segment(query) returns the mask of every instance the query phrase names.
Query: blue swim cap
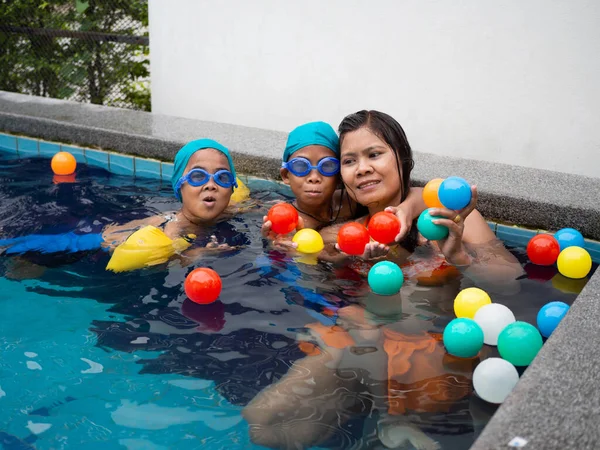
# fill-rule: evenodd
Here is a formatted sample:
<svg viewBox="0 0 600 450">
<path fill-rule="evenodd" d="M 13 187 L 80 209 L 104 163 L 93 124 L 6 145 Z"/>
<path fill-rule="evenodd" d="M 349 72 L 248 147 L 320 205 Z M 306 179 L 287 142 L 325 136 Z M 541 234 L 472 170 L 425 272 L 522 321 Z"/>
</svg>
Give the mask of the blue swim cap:
<svg viewBox="0 0 600 450">
<path fill-rule="evenodd" d="M 184 174 L 184 170 L 193 154 L 199 150 L 206 149 L 214 149 L 221 152 L 226 156 L 232 173 L 235 179 L 237 179 L 236 172 L 229 150 L 221 144 L 211 139 L 198 139 L 190 142 L 183 146 L 177 153 L 174 160 L 174 167 L 171 182 L 176 198 L 181 201 L 180 192 L 176 190 L 177 183 Z M 237 183 L 233 186 L 237 187 Z"/>
<path fill-rule="evenodd" d="M 337 158 L 340 158 L 339 139 L 333 128 L 328 124 L 324 122 L 311 122 L 299 126 L 290 132 L 288 138 L 285 150 L 283 156 L 283 161 L 287 162 L 293 153 L 301 149 L 310 145 L 320 145 L 328 148 L 332 150 Z"/>
</svg>

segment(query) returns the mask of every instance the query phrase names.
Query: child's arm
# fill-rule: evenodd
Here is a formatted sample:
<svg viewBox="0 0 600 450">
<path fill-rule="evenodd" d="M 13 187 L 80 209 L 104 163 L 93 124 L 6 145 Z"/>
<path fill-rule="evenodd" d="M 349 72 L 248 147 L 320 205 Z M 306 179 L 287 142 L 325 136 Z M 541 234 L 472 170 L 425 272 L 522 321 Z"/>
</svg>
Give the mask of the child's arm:
<svg viewBox="0 0 600 450">
<path fill-rule="evenodd" d="M 419 217 L 420 215 L 427 207 L 424 202 L 422 194 L 424 188 L 416 187 L 411 187 L 407 197 L 401 204 L 395 207 L 388 207 L 384 210 L 395 214 L 399 220 L 401 225 L 400 232 L 395 238 L 395 242 L 400 242 L 407 236 L 411 229 L 413 221 Z"/>
</svg>

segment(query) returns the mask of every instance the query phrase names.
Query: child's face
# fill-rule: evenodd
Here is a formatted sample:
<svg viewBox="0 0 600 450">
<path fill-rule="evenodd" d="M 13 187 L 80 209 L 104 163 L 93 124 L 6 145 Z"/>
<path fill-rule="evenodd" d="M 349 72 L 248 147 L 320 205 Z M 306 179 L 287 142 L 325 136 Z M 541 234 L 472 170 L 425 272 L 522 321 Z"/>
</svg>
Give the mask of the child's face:
<svg viewBox="0 0 600 450">
<path fill-rule="evenodd" d="M 401 197 L 401 180 L 395 153 L 387 144 L 367 128 L 363 127 L 344 136 L 341 148 L 341 166 L 340 173 L 349 193 L 356 202 L 368 207 L 385 207 L 398 204 Z"/>
<path fill-rule="evenodd" d="M 339 182 L 339 175 L 329 176 L 325 176 L 315 169 L 311 170 L 310 173 L 302 177 L 296 176 L 286 169 L 282 168 L 280 173 L 284 183 L 288 184 L 298 201 L 304 205 L 318 207 L 331 201 Z M 326 147 L 318 145 L 311 145 L 294 152 L 290 159 L 302 157 L 308 159 L 312 166 L 316 166 L 323 158 L 330 157 L 336 157 L 335 153 L 330 149 Z"/>
<path fill-rule="evenodd" d="M 195 187 L 186 182 L 181 186 L 182 209 L 187 218 L 192 217 L 201 222 L 210 222 L 214 220 L 225 210 L 229 203 L 233 190 L 232 188 L 224 188 L 218 185 L 212 177 L 205 185 Z M 202 149 L 193 154 L 184 170 L 184 175 L 194 168 L 198 168 L 206 170 L 209 174 L 213 174 L 219 170 L 231 170 L 226 156 L 222 153 L 213 149 Z"/>
</svg>

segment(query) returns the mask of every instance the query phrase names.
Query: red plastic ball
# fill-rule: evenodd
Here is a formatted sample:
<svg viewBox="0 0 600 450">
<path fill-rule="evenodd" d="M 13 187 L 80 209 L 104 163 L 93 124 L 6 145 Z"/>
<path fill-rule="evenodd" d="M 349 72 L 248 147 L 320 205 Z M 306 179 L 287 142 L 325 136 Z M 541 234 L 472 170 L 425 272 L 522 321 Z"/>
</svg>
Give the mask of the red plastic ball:
<svg viewBox="0 0 600 450">
<path fill-rule="evenodd" d="M 297 210 L 291 205 L 287 203 L 280 203 L 271 207 L 267 215 L 267 219 L 272 222 L 272 231 L 278 234 L 286 234 L 291 232 L 296 229 L 299 218 Z"/>
<path fill-rule="evenodd" d="M 532 237 L 527 246 L 527 254 L 532 263 L 539 265 L 546 266 L 554 264 L 557 260 L 560 253 L 560 246 L 557 240 L 553 236 L 546 234 L 540 234 Z"/>
<path fill-rule="evenodd" d="M 217 272 L 209 268 L 196 268 L 186 278 L 184 285 L 185 292 L 189 299 L 198 304 L 208 304 L 213 302 L 219 297 L 222 287 L 222 282 L 220 277 Z"/>
<path fill-rule="evenodd" d="M 383 211 L 375 214 L 370 219 L 367 227 L 371 238 L 380 243 L 387 244 L 393 242 L 400 231 L 401 227 L 400 222 L 394 214 Z"/>
<path fill-rule="evenodd" d="M 365 247 L 370 241 L 369 233 L 366 227 L 359 223 L 355 222 L 350 222 L 341 227 L 338 233 L 337 240 L 340 250 L 350 255 L 363 255 Z"/>
</svg>

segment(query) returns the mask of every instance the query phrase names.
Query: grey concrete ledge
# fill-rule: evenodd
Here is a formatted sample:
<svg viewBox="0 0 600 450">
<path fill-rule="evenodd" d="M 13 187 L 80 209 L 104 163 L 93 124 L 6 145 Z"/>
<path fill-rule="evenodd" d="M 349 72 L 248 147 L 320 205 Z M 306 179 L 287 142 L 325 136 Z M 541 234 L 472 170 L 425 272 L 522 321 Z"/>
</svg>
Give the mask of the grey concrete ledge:
<svg viewBox="0 0 600 450">
<path fill-rule="evenodd" d="M 508 399 L 498 410 L 472 448 L 476 450 L 507 449 L 509 440 L 517 436 L 528 440 L 526 450 L 600 449 L 600 392 L 598 388 L 600 361 L 596 358 L 600 340 L 597 329 L 600 318 L 600 271 L 597 271 L 571 308 L 570 312 L 550 338 Z M 190 140 L 205 137 L 216 139 L 231 149 L 239 173 L 269 178 L 278 178 L 281 154 L 285 145 L 286 133 L 218 123 L 197 121 L 148 113 L 0 92 L 0 131 L 57 141 L 72 143 L 169 161 L 181 145 Z M 479 186 L 480 196 L 479 208 L 487 219 L 513 223 L 533 228 L 554 229 L 569 226 L 579 229 L 588 238 L 600 240 L 600 179 L 487 162 L 445 157 L 415 152 L 416 168 L 413 175 L 416 184 L 421 185 L 432 178 L 459 175 Z"/>
<path fill-rule="evenodd" d="M 287 137 L 287 133 L 220 123 L 199 121 L 136 111 L 36 97 L 0 91 L 0 130 L 40 138 L 91 146 L 168 161 L 173 159 L 175 152 L 189 140 L 205 137 L 213 138 L 231 148 L 238 172 L 268 178 L 278 178 L 280 159 Z M 414 184 L 421 185 L 433 178 L 458 175 L 479 186 L 480 194 L 479 208 L 487 219 L 517 224 L 536 229 L 558 229 L 569 226 L 577 228 L 588 238 L 600 241 L 600 179 L 495 163 L 439 156 L 415 151 L 416 167 L 413 174 Z"/>
</svg>

